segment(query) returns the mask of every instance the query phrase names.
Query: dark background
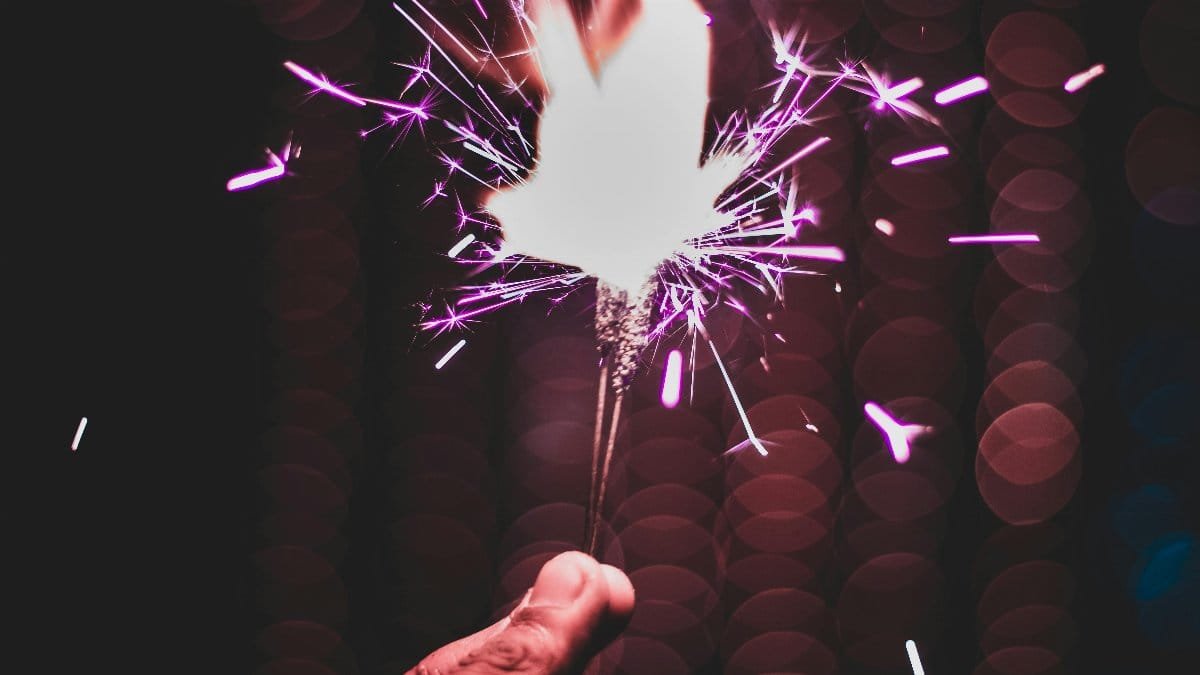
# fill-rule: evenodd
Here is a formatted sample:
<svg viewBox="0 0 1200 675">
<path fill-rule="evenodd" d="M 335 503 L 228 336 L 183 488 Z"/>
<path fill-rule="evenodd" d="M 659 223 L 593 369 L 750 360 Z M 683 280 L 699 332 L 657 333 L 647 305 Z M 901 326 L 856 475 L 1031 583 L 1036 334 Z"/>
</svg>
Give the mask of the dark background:
<svg viewBox="0 0 1200 675">
<path fill-rule="evenodd" d="M 9 104 L 29 117 L 24 127 L 11 129 L 14 144 L 31 152 L 24 175 L 9 184 L 36 208 L 10 218 L 10 229 L 33 233 L 34 266 L 9 289 L 19 298 L 12 333 L 30 340 L 9 352 L 23 387 L 15 418 L 25 440 L 9 453 L 33 457 L 44 480 L 30 484 L 19 470 L 10 472 L 8 520 L 32 537 L 11 554 L 36 574 L 34 585 L 13 574 L 9 580 L 31 594 L 30 623 L 46 640 L 40 672 L 66 672 L 64 663 L 139 671 L 251 672 L 255 665 L 255 579 L 250 560 L 258 486 L 252 468 L 272 383 L 261 315 L 263 235 L 257 228 L 262 204 L 254 194 L 226 194 L 227 177 L 259 163 L 261 148 L 279 138 L 269 94 L 287 78 L 277 65 L 285 45 L 262 26 L 250 2 L 135 8 L 88 7 L 28 19 L 45 38 L 27 64 L 16 63 Z M 1078 336 L 1091 368 L 1083 392 L 1086 413 L 1084 478 L 1073 508 L 1080 539 L 1076 576 L 1081 586 L 1074 614 L 1082 629 L 1076 673 L 1169 672 L 1182 651 L 1159 648 L 1138 628 L 1127 584 L 1110 561 L 1113 500 L 1145 482 L 1177 488 L 1192 532 L 1196 532 L 1196 435 L 1151 447 L 1134 435 L 1120 401 L 1122 370 L 1152 331 L 1172 330 L 1193 348 L 1200 337 L 1195 229 L 1149 251 L 1134 238 L 1143 210 L 1129 192 L 1123 168 L 1127 138 L 1146 111 L 1169 101 L 1145 80 L 1135 31 L 1148 3 L 1091 3 L 1083 4 L 1083 36 L 1092 60 L 1108 65 L 1080 119 L 1097 244 L 1081 290 L 1083 322 Z M 393 180 L 380 173 L 379 148 L 369 146 L 362 157 L 371 206 L 363 217 L 363 246 L 385 246 L 396 207 L 377 192 Z M 371 594 L 372 575 L 351 568 L 346 579 L 361 642 L 384 641 L 369 603 L 352 603 Z M 373 56 L 385 74 L 388 40 L 404 30 L 380 3 L 368 3 L 380 29 Z M 385 302 L 367 309 L 366 364 L 371 362 L 372 330 L 395 330 Z M 387 261 L 384 253 L 363 248 L 368 289 Z M 91 419 L 78 453 L 67 449 L 81 414 Z M 977 646 L 968 640 L 957 663 L 974 664 Z M 19 234 L 10 251 L 19 270 L 26 254 Z M 352 518 L 351 551 L 355 533 L 373 525 Z"/>
</svg>

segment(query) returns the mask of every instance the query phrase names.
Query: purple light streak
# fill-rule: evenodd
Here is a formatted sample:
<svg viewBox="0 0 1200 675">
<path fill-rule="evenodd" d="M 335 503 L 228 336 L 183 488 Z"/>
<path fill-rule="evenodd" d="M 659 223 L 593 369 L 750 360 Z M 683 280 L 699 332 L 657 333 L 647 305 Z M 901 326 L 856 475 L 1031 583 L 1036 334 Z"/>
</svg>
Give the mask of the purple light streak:
<svg viewBox="0 0 1200 675">
<path fill-rule="evenodd" d="M 681 351 L 677 349 L 669 352 L 665 370 L 661 393 L 661 401 L 664 406 L 669 409 L 676 407 L 680 401 L 682 384 L 682 368 L 683 360 Z"/>
<path fill-rule="evenodd" d="M 929 428 L 921 425 L 911 424 L 903 424 L 894 419 L 889 413 L 877 404 L 872 402 L 867 402 L 864 406 L 864 411 L 871 420 L 886 436 L 891 452 L 898 463 L 906 463 L 910 456 L 910 441 L 916 436 L 929 430 Z"/>
<path fill-rule="evenodd" d="M 937 92 L 934 97 L 936 103 L 944 106 L 966 98 L 980 94 L 988 90 L 988 81 L 983 77 L 979 75 L 949 86 Z"/>
<path fill-rule="evenodd" d="M 1064 84 L 1064 90 L 1069 93 L 1074 93 L 1078 91 L 1095 79 L 1105 73 L 1105 67 L 1103 63 L 1098 63 L 1086 70 L 1071 76 Z"/>
<path fill-rule="evenodd" d="M 1013 234 L 981 235 L 962 235 L 950 236 L 947 241 L 951 244 L 961 245 L 980 244 L 1009 243 L 1040 243 L 1040 239 L 1039 235 L 1031 233 L 1015 233 Z"/>
<path fill-rule="evenodd" d="M 894 166 L 901 166 L 920 162 L 941 157 L 949 156 L 950 152 L 946 146 L 936 146 L 924 149 L 892 158 L 891 163 Z"/>
<path fill-rule="evenodd" d="M 267 153 L 270 166 L 238 175 L 230 179 L 226 185 L 227 191 L 231 192 L 249 189 L 265 182 L 275 180 L 283 176 L 286 170 L 285 161 L 268 149 Z"/>
<path fill-rule="evenodd" d="M 915 77 L 880 91 L 878 100 L 874 104 L 875 109 L 882 110 L 889 105 L 894 105 L 906 96 L 910 94 L 924 86 L 923 80 L 919 77 Z"/>
</svg>

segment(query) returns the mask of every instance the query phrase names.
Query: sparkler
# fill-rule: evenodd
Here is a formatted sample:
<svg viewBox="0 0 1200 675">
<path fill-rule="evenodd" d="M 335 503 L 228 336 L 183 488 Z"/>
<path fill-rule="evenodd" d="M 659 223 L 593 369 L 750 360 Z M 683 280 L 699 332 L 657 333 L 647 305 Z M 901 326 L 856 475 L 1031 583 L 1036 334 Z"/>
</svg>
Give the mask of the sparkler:
<svg viewBox="0 0 1200 675">
<path fill-rule="evenodd" d="M 925 84 L 917 77 L 887 87 L 885 78 L 854 62 L 825 71 L 808 64 L 798 28 L 785 32 L 769 25 L 780 78 L 766 85 L 775 91 L 770 104 L 758 112 L 739 111 L 718 126 L 711 146 L 702 146 L 707 118 L 711 19 L 691 0 L 657 0 L 642 3 L 641 14 L 615 51 L 608 52 L 599 31 L 579 29 L 562 0 L 509 1 L 515 36 L 524 43 L 502 54 L 484 37 L 492 33 L 468 19 L 474 33 L 456 34 L 419 0 L 392 3 L 427 43 L 424 59 L 398 65 L 412 73 L 398 100 L 368 98 L 290 61 L 284 67 L 319 92 L 356 105 L 381 107 L 385 123 L 365 133 L 432 124 L 443 126 L 462 150 L 487 164 L 482 170 L 440 150 L 437 155 L 448 174 L 437 181 L 425 205 L 452 198 L 458 203 L 460 239 L 447 254 L 478 272 L 497 272 L 495 280 L 459 287 L 460 296 L 440 315 L 425 318 L 419 326 L 436 334 L 461 328 L 485 314 L 538 295 L 560 300 L 596 279 L 595 333 L 601 359 L 586 539 L 588 552 L 595 551 L 609 469 L 627 392 L 638 369 L 641 352 L 651 341 L 691 335 L 693 365 L 700 341 L 712 352 L 752 447 L 765 456 L 767 450 L 758 439 L 705 322 L 709 312 L 722 304 L 750 316 L 735 294 L 747 287 L 781 302 L 784 274 L 821 274 L 804 261 L 842 262 L 846 257 L 839 247 L 796 243 L 805 223 L 817 222 L 816 211 L 801 202 L 795 177 L 804 160 L 832 140 L 811 130 L 811 113 L 835 89 L 843 87 L 936 124 L 936 120 L 903 99 Z M 536 141 L 528 140 L 519 116 L 511 115 L 471 73 L 489 77 L 527 110 L 537 110 L 526 90 L 544 84 Z M 662 394 L 663 405 L 677 405 L 682 393 L 682 352 L 674 350 L 668 358 Z M 464 209 L 455 186 L 466 179 L 483 188 L 482 212 Z M 950 154 L 941 145 L 892 159 L 896 166 Z M 433 111 L 432 100 L 454 101 L 463 117 L 457 120 Z M 800 148 L 779 161 L 773 152 L 785 138 Z M 439 369 L 466 345 L 463 339 L 436 364 Z M 442 76 L 430 61 L 435 53 L 451 71 Z"/>
</svg>

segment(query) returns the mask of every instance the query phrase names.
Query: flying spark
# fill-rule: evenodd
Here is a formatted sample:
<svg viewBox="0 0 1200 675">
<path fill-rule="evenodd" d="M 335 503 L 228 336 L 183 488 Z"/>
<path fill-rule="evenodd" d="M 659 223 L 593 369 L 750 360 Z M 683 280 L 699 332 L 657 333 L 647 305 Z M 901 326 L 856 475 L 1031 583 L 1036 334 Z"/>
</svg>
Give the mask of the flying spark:
<svg viewBox="0 0 1200 675">
<path fill-rule="evenodd" d="M 879 218 L 874 223 L 875 228 L 882 233 L 890 237 L 894 235 L 895 231 L 894 224 L 887 219 Z"/>
<path fill-rule="evenodd" d="M 452 258 L 456 257 L 472 243 L 476 240 L 475 234 L 469 234 L 465 236 L 448 251 L 447 255 Z"/>
<path fill-rule="evenodd" d="M 463 338 L 451 348 L 435 365 L 435 370 L 440 370 L 466 345 L 467 341 Z"/>
<path fill-rule="evenodd" d="M 936 103 L 943 106 L 981 93 L 988 90 L 988 82 L 983 76 L 975 76 L 961 82 L 949 86 L 937 92 L 934 97 Z"/>
<path fill-rule="evenodd" d="M 272 151 L 268 149 L 267 154 L 269 166 L 265 168 L 244 173 L 229 179 L 226 185 L 227 191 L 231 192 L 249 189 L 262 183 L 277 179 L 283 176 L 286 170 L 286 162 Z"/>
<path fill-rule="evenodd" d="M 673 408 L 677 406 L 681 397 L 683 356 L 681 351 L 677 349 L 671 351 L 668 357 L 665 369 L 661 393 L 661 401 L 665 408 Z"/>
<path fill-rule="evenodd" d="M 864 406 L 865 413 L 886 436 L 891 452 L 898 463 L 906 463 L 910 456 L 910 441 L 918 435 L 931 431 L 929 427 L 915 424 L 903 424 L 894 419 L 888 412 L 874 402 L 867 402 Z"/>
<path fill-rule="evenodd" d="M 1039 235 L 1032 233 L 1016 233 L 1012 234 L 984 235 L 955 235 L 948 238 L 948 243 L 959 245 L 968 244 L 1021 243 L 1040 243 L 1040 239 Z"/>
<path fill-rule="evenodd" d="M 88 421 L 86 416 L 81 418 L 80 422 L 76 431 L 72 442 L 70 448 L 73 452 L 77 450 Z"/>
<path fill-rule="evenodd" d="M 1105 65 L 1101 63 L 1095 65 L 1084 71 L 1071 76 L 1064 84 L 1064 90 L 1069 93 L 1075 93 L 1084 87 L 1093 80 L 1105 73 Z"/>
<path fill-rule="evenodd" d="M 931 159 L 948 156 L 950 154 L 949 149 L 945 146 L 936 146 L 894 157 L 891 161 L 892 166 L 900 166 L 925 161 Z"/>
<path fill-rule="evenodd" d="M 879 92 L 879 98 L 873 106 L 878 110 L 882 110 L 889 105 L 894 105 L 908 95 L 924 86 L 923 80 L 919 77 L 915 77 L 890 87 L 884 90 Z"/>
<path fill-rule="evenodd" d="M 905 645 L 912 669 L 914 675 L 926 675 L 915 643 L 913 640 L 906 640 Z"/>
</svg>

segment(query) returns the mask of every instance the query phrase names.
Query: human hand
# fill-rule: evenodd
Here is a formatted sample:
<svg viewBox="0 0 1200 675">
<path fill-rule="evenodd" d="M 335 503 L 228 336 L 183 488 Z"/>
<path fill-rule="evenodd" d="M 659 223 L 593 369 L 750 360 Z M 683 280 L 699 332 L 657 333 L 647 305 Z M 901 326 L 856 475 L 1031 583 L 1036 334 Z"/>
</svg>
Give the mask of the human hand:
<svg viewBox="0 0 1200 675">
<path fill-rule="evenodd" d="M 544 565 L 532 587 L 511 614 L 485 629 L 440 648 L 422 660 L 408 675 L 496 675 L 502 673 L 521 673 L 527 675 L 562 675 L 580 671 L 588 659 L 614 638 L 633 612 L 634 590 L 627 576 L 615 567 L 603 565 L 579 551 L 559 554 Z"/>
</svg>

